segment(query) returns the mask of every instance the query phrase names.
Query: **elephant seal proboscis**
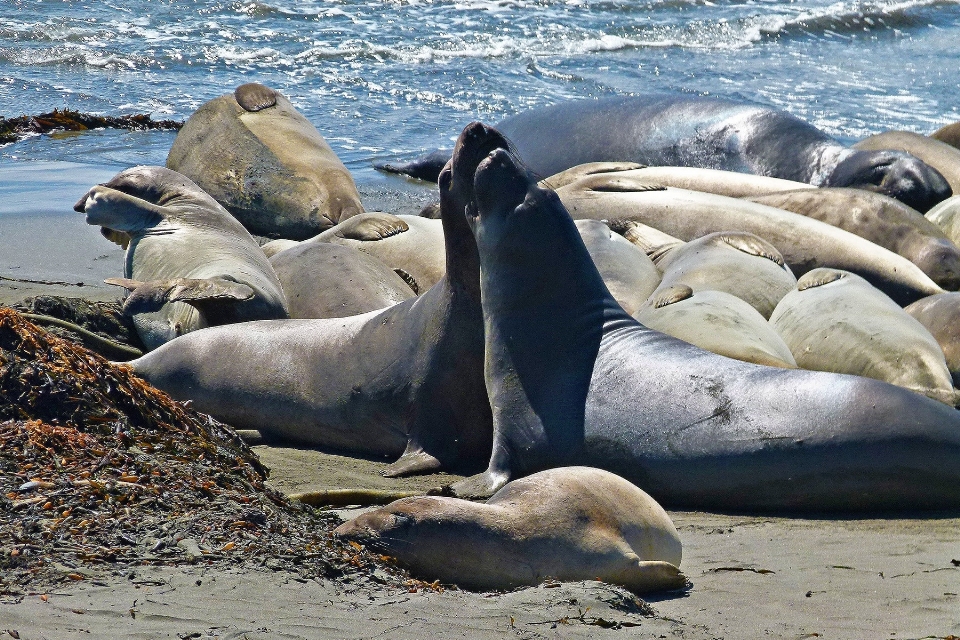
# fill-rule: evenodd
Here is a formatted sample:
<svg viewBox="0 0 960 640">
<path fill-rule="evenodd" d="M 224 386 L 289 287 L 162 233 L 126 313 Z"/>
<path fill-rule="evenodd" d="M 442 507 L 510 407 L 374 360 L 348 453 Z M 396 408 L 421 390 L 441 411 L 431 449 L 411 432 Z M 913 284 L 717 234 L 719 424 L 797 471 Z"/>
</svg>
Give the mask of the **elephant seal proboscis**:
<svg viewBox="0 0 960 640">
<path fill-rule="evenodd" d="M 305 242 L 325 242 L 348 246 L 375 257 L 399 272 L 406 274 L 410 282 L 418 292 L 426 291 L 443 277 L 446 266 L 443 231 L 440 220 L 404 215 L 399 216 L 382 212 L 372 212 L 357 215 Z"/>
<path fill-rule="evenodd" d="M 442 173 L 439 182 L 446 257 L 445 275 L 438 283 L 418 297 L 382 310 L 348 318 L 247 323 L 242 327 L 219 327 L 191 334 L 131 363 L 138 374 L 179 400 L 192 399 L 194 407 L 238 428 L 250 428 L 312 446 L 326 447 L 399 459 L 388 468 L 388 476 L 482 465 L 490 450 L 492 415 L 483 379 L 484 333 L 480 297 L 479 259 L 476 244 L 463 215 L 476 166 L 489 151 L 507 142 L 495 132 L 480 126 L 462 133 L 467 150 L 458 156 L 459 161 Z"/>
<path fill-rule="evenodd" d="M 682 240 L 689 241 L 713 232 L 740 231 L 755 234 L 778 249 L 797 278 L 810 269 L 823 266 L 838 268 L 858 273 L 899 302 L 906 304 L 925 296 L 944 292 L 920 268 L 904 258 L 856 235 L 825 223 L 781 209 L 740 199 L 635 181 L 626 176 L 629 172 L 590 175 L 555 191 L 574 219 L 586 218 L 606 220 L 610 223 L 632 221 L 643 223 Z"/>
<path fill-rule="evenodd" d="M 657 290 L 632 316 L 643 325 L 717 354 L 743 361 L 777 367 L 796 368 L 797 364 L 789 348 L 761 314 L 752 306 L 738 297 L 724 291 L 706 289 L 695 291 L 683 283 Z"/>
<path fill-rule="evenodd" d="M 954 387 L 960 386 L 960 292 L 949 292 L 924 298 L 908 306 L 904 310 L 923 325 L 937 341 L 943 351 L 948 369 L 953 379 Z"/>
<path fill-rule="evenodd" d="M 847 148 L 816 127 L 784 111 L 719 98 L 648 94 L 573 101 L 532 109 L 506 119 L 496 126 L 513 144 L 532 172 L 544 178 L 581 164 L 602 161 L 628 161 L 650 166 L 684 166 L 742 172 L 823 186 L 863 188 L 890 195 L 923 212 L 952 193 L 945 179 L 933 168 L 907 153 L 896 151 L 862 151 Z M 380 164 L 376 167 L 435 181 L 444 154 L 438 152 L 406 164 Z"/>
<path fill-rule="evenodd" d="M 924 216 L 929 221 L 936 225 L 956 246 L 960 247 L 960 212 L 960 194 L 946 199 L 929 210 Z"/>
<path fill-rule="evenodd" d="M 695 508 L 753 510 L 817 510 L 940 509 L 960 507 L 960 415 L 953 408 L 905 389 L 864 377 L 760 366 L 719 356 L 642 326 L 622 310 L 606 289 L 560 199 L 540 186 L 512 152 L 497 148 L 478 164 L 466 216 L 477 240 L 481 263 L 481 292 L 486 335 L 485 377 L 494 419 L 494 446 L 488 470 L 449 487 L 459 497 L 491 495 L 508 481 L 547 468 L 577 463 L 604 468 L 632 481 L 662 504 Z M 465 144 L 459 153 L 478 154 L 475 146 Z"/>
<path fill-rule="evenodd" d="M 416 296 L 410 285 L 385 264 L 374 257 L 353 248 L 334 244 L 301 242 L 272 256 L 270 262 L 283 288 L 290 317 L 294 319 L 347 317 L 385 308 Z"/>
<path fill-rule="evenodd" d="M 211 197 L 185 176 L 163 167 L 140 166 L 122 171 L 105 184 L 92 187 L 74 206 L 75 211 L 85 213 L 88 224 L 101 226 L 105 236 L 126 245 L 124 278 L 108 279 L 109 283 L 124 286 L 132 291 L 124 305 L 125 312 L 131 315 L 140 338 L 148 349 L 153 349 L 178 336 L 204 327 L 252 320 L 284 318 L 287 312 L 280 283 L 263 253 L 245 228 Z"/>
<path fill-rule="evenodd" d="M 960 194 L 960 150 L 951 145 L 931 137 L 907 131 L 888 131 L 863 139 L 852 146 L 857 150 L 878 151 L 885 149 L 900 151 L 908 153 L 937 170 L 946 180 L 952 190 L 952 194 Z"/>
<path fill-rule="evenodd" d="M 770 323 L 786 342 L 800 367 L 812 370 L 853 374 L 882 380 L 929 396 L 952 405 L 956 404 L 957 398 L 942 350 L 930 332 L 888 297 L 855 274 L 833 269 L 816 269 L 799 278 L 796 289 L 783 298 L 770 318 Z"/>
<path fill-rule="evenodd" d="M 167 167 L 187 175 L 231 212 L 253 233 L 268 237 L 301 240 L 311 237 L 364 210 L 352 176 L 314 126 L 283 96 L 274 90 L 258 83 L 240 85 L 235 91 L 205 103 L 187 121 L 178 133 L 166 160 Z"/>
<path fill-rule="evenodd" d="M 683 588 L 687 582 L 679 570 L 683 548 L 675 527 L 664 509 L 642 490 L 613 473 L 589 467 L 563 467 L 540 472 L 508 483 L 484 503 L 439 496 L 405 498 L 358 517 L 338 527 L 333 534 L 394 557 L 421 577 L 478 590 L 503 589 L 537 585 L 547 579 L 569 581 L 596 579 L 623 586 L 638 594 Z"/>
<path fill-rule="evenodd" d="M 695 292 L 711 290 L 726 292 L 739 298 L 757 310 L 764 319 L 768 318 L 781 298 L 795 287 L 796 279 L 780 253 L 774 246 L 754 234 L 734 231 L 709 234 L 661 253 L 657 256 L 656 265 L 664 275 L 656 292 L 680 284 L 688 286 Z"/>
<path fill-rule="evenodd" d="M 605 223 L 595 220 L 578 220 L 576 225 L 596 267 L 600 272 L 608 289 L 621 306 L 630 313 L 636 311 L 657 287 L 661 279 L 658 269 L 647 255 L 632 243 L 610 229 Z"/>
<path fill-rule="evenodd" d="M 755 202 L 783 209 L 818 220 L 858 235 L 907 259 L 916 265 L 938 285 L 949 290 L 960 288 L 960 251 L 941 229 L 917 211 L 890 197 L 858 189 L 842 188 L 823 188 L 819 189 L 783 192 L 750 199 Z"/>
</svg>

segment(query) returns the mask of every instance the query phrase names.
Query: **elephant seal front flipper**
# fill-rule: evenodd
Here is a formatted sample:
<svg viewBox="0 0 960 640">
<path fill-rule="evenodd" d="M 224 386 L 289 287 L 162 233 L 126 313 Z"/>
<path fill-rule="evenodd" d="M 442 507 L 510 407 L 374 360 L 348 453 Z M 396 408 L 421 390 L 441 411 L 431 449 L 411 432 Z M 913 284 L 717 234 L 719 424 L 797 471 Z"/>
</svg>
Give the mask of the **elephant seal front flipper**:
<svg viewBox="0 0 960 640">
<path fill-rule="evenodd" d="M 203 312 L 211 324 L 224 324 L 230 322 L 230 318 L 238 316 L 236 312 L 229 308 L 239 302 L 248 300 L 254 296 L 254 290 L 245 284 L 224 278 L 195 279 L 183 278 L 145 282 L 124 278 L 107 278 L 104 283 L 127 288 L 131 293 L 124 302 L 124 312 L 130 315 L 158 312 L 168 302 L 185 302 Z"/>
</svg>

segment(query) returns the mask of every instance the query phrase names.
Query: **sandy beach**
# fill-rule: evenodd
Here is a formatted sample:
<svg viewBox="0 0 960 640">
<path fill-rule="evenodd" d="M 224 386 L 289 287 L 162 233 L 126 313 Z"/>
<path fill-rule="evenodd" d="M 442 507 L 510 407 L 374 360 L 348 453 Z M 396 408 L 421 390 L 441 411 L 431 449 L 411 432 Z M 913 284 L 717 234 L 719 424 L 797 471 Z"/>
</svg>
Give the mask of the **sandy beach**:
<svg viewBox="0 0 960 640">
<path fill-rule="evenodd" d="M 592 638 L 621 637 L 702 639 L 717 638 L 952 638 L 960 635 L 960 513 L 878 515 L 865 517 L 799 517 L 670 511 L 685 547 L 681 568 L 692 584 L 688 590 L 640 600 L 620 588 L 596 582 L 542 585 L 505 593 L 472 593 L 451 588 L 407 590 L 366 580 L 337 581 L 306 578 L 286 568 L 241 570 L 224 563 L 175 567 L 147 566 L 125 573 L 96 565 L 81 579 L 49 591 L 0 595 L 0 637 L 29 639 L 91 637 L 128 638 Z M 101 283 L 122 270 L 123 252 L 98 235 L 70 207 L 90 185 L 109 178 L 120 168 L 53 162 L 1 167 L 0 180 L 0 303 L 8 305 L 38 294 L 116 300 L 120 292 Z M 390 480 L 379 475 L 386 462 L 260 443 L 253 448 L 271 471 L 270 485 L 287 494 L 330 489 L 425 491 L 458 478 L 445 474 Z M 414 214 L 430 197 L 430 190 L 412 183 L 399 188 L 393 183 L 360 185 L 367 208 Z M 336 512 L 347 520 L 363 510 L 347 508 Z"/>
</svg>

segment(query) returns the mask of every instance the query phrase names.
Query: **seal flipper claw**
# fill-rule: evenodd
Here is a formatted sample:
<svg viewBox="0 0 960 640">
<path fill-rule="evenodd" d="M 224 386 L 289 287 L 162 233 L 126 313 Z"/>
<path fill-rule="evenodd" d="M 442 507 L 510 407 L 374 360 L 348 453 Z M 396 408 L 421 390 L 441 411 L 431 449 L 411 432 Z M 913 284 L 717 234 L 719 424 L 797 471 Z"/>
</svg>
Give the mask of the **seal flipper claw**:
<svg viewBox="0 0 960 640">
<path fill-rule="evenodd" d="M 378 241 L 408 231 L 410 226 L 402 219 L 392 214 L 377 212 L 369 212 L 358 216 L 350 218 L 331 229 L 329 233 L 345 239 L 352 239 L 362 241 Z M 326 236 L 322 233 L 318 240 Z"/>
</svg>

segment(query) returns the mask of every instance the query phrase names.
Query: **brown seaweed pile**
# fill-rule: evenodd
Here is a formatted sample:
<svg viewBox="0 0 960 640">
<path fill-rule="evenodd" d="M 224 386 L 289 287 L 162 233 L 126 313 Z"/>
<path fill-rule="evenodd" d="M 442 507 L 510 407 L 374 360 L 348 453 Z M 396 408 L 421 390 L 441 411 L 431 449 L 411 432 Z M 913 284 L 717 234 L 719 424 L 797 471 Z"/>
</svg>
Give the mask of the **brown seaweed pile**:
<svg viewBox="0 0 960 640">
<path fill-rule="evenodd" d="M 153 120 L 149 114 L 140 114 L 117 116 L 100 116 L 67 109 L 60 110 L 56 109 L 52 112 L 33 116 L 22 116 L 11 118 L 0 117 L 0 144 L 12 143 L 29 134 L 48 133 L 54 131 L 80 131 L 92 129 L 112 128 L 134 130 L 177 130 L 182 126 L 181 122 L 170 120 Z"/>
<path fill-rule="evenodd" d="M 0 596 L 17 598 L 65 580 L 95 580 L 104 572 L 124 572 L 142 564 L 219 563 L 294 571 L 305 578 L 368 579 L 413 589 L 419 588 L 385 558 L 331 537 L 341 518 L 294 502 L 264 484 L 269 470 L 229 427 L 188 408 L 140 380 L 125 367 L 116 366 L 92 352 L 44 332 L 11 309 L 0 309 Z"/>
</svg>

